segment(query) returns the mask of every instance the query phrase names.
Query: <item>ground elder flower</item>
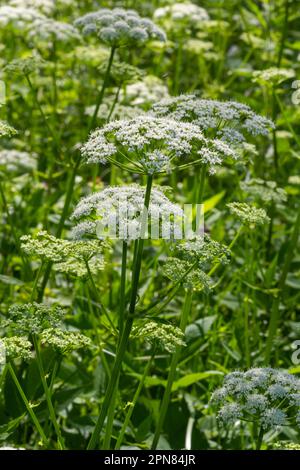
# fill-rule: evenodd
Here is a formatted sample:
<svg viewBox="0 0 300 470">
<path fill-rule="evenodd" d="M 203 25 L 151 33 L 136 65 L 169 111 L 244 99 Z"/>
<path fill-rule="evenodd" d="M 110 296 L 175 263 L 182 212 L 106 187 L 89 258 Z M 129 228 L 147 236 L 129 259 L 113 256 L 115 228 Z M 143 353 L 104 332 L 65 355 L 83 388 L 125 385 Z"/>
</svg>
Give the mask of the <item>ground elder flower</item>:
<svg viewBox="0 0 300 470">
<path fill-rule="evenodd" d="M 113 47 L 118 47 L 125 45 L 143 44 L 153 39 L 161 41 L 166 41 L 165 33 L 149 19 L 140 17 L 136 11 L 132 10 L 127 10 L 120 8 L 109 9 L 104 8 L 98 11 L 84 15 L 75 21 L 75 25 L 81 29 L 84 35 L 95 34 L 100 40 Z"/>
<path fill-rule="evenodd" d="M 264 209 L 260 208 L 256 208 L 255 206 L 244 203 L 233 202 L 226 205 L 231 213 L 236 217 L 245 225 L 252 229 L 259 225 L 263 225 L 268 224 L 270 220 L 266 213 Z"/>
<path fill-rule="evenodd" d="M 13 7 L 28 9 L 33 9 L 39 11 L 44 14 L 47 15 L 51 15 L 53 12 L 55 8 L 55 1 L 53 0 L 10 0 L 7 4 Z"/>
<path fill-rule="evenodd" d="M 61 324 L 65 314 L 65 309 L 58 305 L 47 305 L 34 302 L 26 304 L 13 305 L 9 308 L 7 320 L 4 321 L 5 326 L 8 326 L 19 333 L 39 334 L 44 330 L 48 328 L 55 328 Z"/>
<path fill-rule="evenodd" d="M 132 333 L 132 337 L 138 338 L 142 339 L 151 344 L 154 348 L 158 348 L 166 351 L 170 353 L 174 353 L 178 347 L 185 346 L 184 338 L 184 334 L 181 329 L 172 325 L 151 321 L 141 326 L 137 326 L 133 328 Z"/>
<path fill-rule="evenodd" d="M 3 345 L 5 349 L 6 359 L 15 359 L 20 358 L 24 360 L 29 360 L 32 356 L 32 345 L 30 341 L 23 337 L 19 336 L 14 336 L 10 337 L 1 338 L 0 341 Z"/>
<path fill-rule="evenodd" d="M 42 19 L 43 15 L 34 9 L 32 8 L 19 7 L 7 6 L 2 6 L 0 9 L 0 25 L 3 27 L 12 26 L 18 30 L 24 30 L 28 29 L 35 20 Z"/>
<path fill-rule="evenodd" d="M 279 204 L 287 201 L 287 194 L 285 190 L 278 187 L 276 181 L 267 181 L 260 179 L 254 178 L 248 181 L 240 183 L 241 189 L 246 193 L 252 198 L 263 202 L 267 204 L 273 203 L 275 204 Z"/>
<path fill-rule="evenodd" d="M 141 235 L 141 216 L 144 206 L 145 188 L 134 184 L 126 186 L 109 187 L 99 192 L 93 194 L 82 199 L 78 204 L 73 212 L 72 219 L 80 222 L 74 228 L 72 232 L 75 238 L 80 238 L 86 235 L 100 235 L 99 228 L 103 229 L 102 236 L 107 236 L 112 238 L 133 239 L 138 239 Z M 151 233 L 153 234 L 154 227 L 158 229 L 158 234 L 167 227 L 172 234 L 175 231 L 172 223 L 173 218 L 179 217 L 181 222 L 183 213 L 181 208 L 177 205 L 171 202 L 160 189 L 153 187 L 151 194 L 148 212 L 148 223 L 151 218 Z M 107 235 L 104 229 L 108 228 Z"/>
<path fill-rule="evenodd" d="M 71 25 L 67 23 L 56 21 L 50 18 L 44 17 L 36 19 L 32 24 L 28 36 L 31 39 L 38 40 L 42 40 L 46 42 L 53 41 L 53 40 L 65 43 L 72 43 L 75 41 L 80 41 L 81 38 L 77 30 Z"/>
<path fill-rule="evenodd" d="M 214 392 L 211 400 L 219 409 L 217 416 L 219 423 L 224 426 L 232 425 L 237 419 L 253 422 L 255 422 L 265 431 L 285 425 L 294 420 L 296 423 L 299 412 L 300 403 L 293 398 L 300 389 L 300 380 L 294 376 L 284 371 L 270 368 L 254 368 L 244 372 L 236 371 L 225 376 L 223 386 Z M 233 412 L 238 409 L 238 413 Z"/>
<path fill-rule="evenodd" d="M 196 161 L 200 164 L 204 164 L 209 167 L 228 159 L 232 160 L 238 157 L 226 143 L 216 139 L 209 139 L 204 136 L 199 127 L 190 123 L 180 122 L 167 118 L 158 118 L 154 116 L 145 114 L 134 119 L 114 121 L 93 132 L 88 141 L 82 148 L 82 154 L 87 163 L 100 163 L 104 164 L 109 160 L 117 159 L 123 161 L 130 170 L 150 174 L 168 170 L 175 159 L 182 159 L 184 163 Z M 160 158 L 156 158 L 155 169 L 153 165 L 153 158 L 148 161 L 147 156 L 155 151 L 159 151 Z"/>
<path fill-rule="evenodd" d="M 164 84 L 162 80 L 154 76 L 148 75 L 144 79 L 128 85 L 124 91 L 122 90 L 120 94 L 120 100 L 129 103 L 133 106 L 139 106 L 152 105 L 152 104 L 168 97 L 169 96 L 168 87 Z"/>
<path fill-rule="evenodd" d="M 174 32 L 174 27 L 186 27 L 188 26 L 196 28 L 204 22 L 209 21 L 209 16 L 206 10 L 199 6 L 192 3 L 174 3 L 174 4 L 159 8 L 155 10 L 153 18 L 163 23 L 164 27 L 171 32 Z"/>
<path fill-rule="evenodd" d="M 240 145 L 246 138 L 245 134 L 249 134 L 253 136 L 262 135 L 267 135 L 271 127 L 274 128 L 274 124 L 268 119 L 255 113 L 248 105 L 242 103 L 231 101 L 221 101 L 205 99 L 200 99 L 193 95 L 180 95 L 180 96 L 163 100 L 157 103 L 153 107 L 154 114 L 160 117 L 167 116 L 172 119 L 188 122 L 198 125 L 207 136 L 213 136 L 231 144 Z"/>
<path fill-rule="evenodd" d="M 10 149 L 6 149 L 4 150 L 0 150 L 0 169 L 5 172 L 19 172 L 24 173 L 36 169 L 37 163 L 37 157 L 35 154 L 31 154 L 27 152 Z"/>
<path fill-rule="evenodd" d="M 41 335 L 41 343 L 51 346 L 54 350 L 61 354 L 67 354 L 80 349 L 85 349 L 90 348 L 92 344 L 90 339 L 86 336 L 78 332 L 74 331 L 62 330 L 55 328 L 51 328 L 43 331 Z"/>
</svg>

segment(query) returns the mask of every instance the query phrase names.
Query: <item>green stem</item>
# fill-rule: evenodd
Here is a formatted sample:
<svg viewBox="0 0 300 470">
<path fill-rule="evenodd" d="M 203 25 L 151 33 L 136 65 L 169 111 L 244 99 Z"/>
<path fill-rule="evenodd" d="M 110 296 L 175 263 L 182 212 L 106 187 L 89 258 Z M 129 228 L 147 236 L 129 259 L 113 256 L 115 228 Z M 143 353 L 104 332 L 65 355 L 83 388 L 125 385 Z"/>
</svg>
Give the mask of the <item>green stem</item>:
<svg viewBox="0 0 300 470">
<path fill-rule="evenodd" d="M 64 443 L 58 423 L 56 417 L 54 408 L 52 402 L 51 394 L 46 380 L 44 368 L 37 338 L 33 335 L 33 341 L 36 354 L 37 363 L 45 395 L 51 421 L 54 427 L 57 437 L 60 450 L 64 450 L 65 448 Z"/>
<path fill-rule="evenodd" d="M 260 431 L 259 431 L 256 443 L 256 449 L 254 450 L 260 450 L 261 448 L 261 447 L 263 440 L 264 432 L 263 428 L 260 428 Z"/>
<path fill-rule="evenodd" d="M 105 74 L 103 84 L 99 93 L 96 104 L 95 110 L 90 122 L 89 127 L 89 132 L 94 129 L 96 123 L 99 110 L 100 107 L 102 103 L 106 87 L 107 87 L 109 79 L 109 76 L 113 61 L 116 49 L 115 47 L 111 47 L 110 55 L 107 68 Z"/>
<path fill-rule="evenodd" d="M 300 229 L 300 205 L 299 210 L 295 223 L 293 232 L 290 241 L 288 248 L 287 253 L 278 284 L 278 293 L 277 297 L 273 300 L 269 325 L 267 341 L 266 346 L 265 357 L 265 361 L 267 365 L 270 360 L 272 347 L 274 338 L 276 334 L 279 321 L 279 309 L 280 301 L 283 297 L 285 284 L 296 247 L 297 247 Z"/>
<path fill-rule="evenodd" d="M 174 382 L 176 373 L 177 365 L 179 360 L 181 349 L 182 348 L 178 347 L 172 357 L 171 363 L 168 375 L 167 382 L 160 409 L 159 416 L 159 420 L 155 432 L 151 448 L 154 451 L 157 447 L 158 443 L 163 427 L 171 396 L 173 382 Z M 183 309 L 180 322 L 180 329 L 184 332 L 186 328 L 189 314 L 191 309 L 193 292 L 190 290 L 186 291 Z"/>
<path fill-rule="evenodd" d="M 48 441 L 46 436 L 33 410 L 33 409 L 28 400 L 16 375 L 11 363 L 7 363 L 7 367 L 13 380 L 18 391 L 23 401 L 28 413 L 30 416 L 45 446 L 48 447 Z"/>
<path fill-rule="evenodd" d="M 142 376 L 140 380 L 132 401 L 129 405 L 129 407 L 124 421 L 120 432 L 115 446 L 115 450 L 119 450 L 122 444 L 126 430 L 130 421 L 133 412 L 136 404 L 141 392 L 144 385 L 145 380 L 148 375 L 155 353 L 153 353 L 145 368 Z"/>
<path fill-rule="evenodd" d="M 111 375 L 105 395 L 100 414 L 93 432 L 87 447 L 88 450 L 96 449 L 99 439 L 109 407 L 111 399 L 114 393 L 118 380 L 123 360 L 127 347 L 133 323 L 138 291 L 138 287 L 140 274 L 143 250 L 145 233 L 146 233 L 148 216 L 148 209 L 149 207 L 153 178 L 150 174 L 147 179 L 147 185 L 145 193 L 144 206 L 142 216 L 141 231 L 140 238 L 138 242 L 137 252 L 133 268 L 132 283 L 131 296 L 128 315 L 124 326 Z"/>
<path fill-rule="evenodd" d="M 126 273 L 127 259 L 127 255 L 128 245 L 126 241 L 123 241 L 122 246 L 122 262 L 121 273 L 120 294 L 120 298 L 119 319 L 119 330 L 121 334 L 123 329 L 124 323 L 124 317 L 126 298 Z"/>
</svg>

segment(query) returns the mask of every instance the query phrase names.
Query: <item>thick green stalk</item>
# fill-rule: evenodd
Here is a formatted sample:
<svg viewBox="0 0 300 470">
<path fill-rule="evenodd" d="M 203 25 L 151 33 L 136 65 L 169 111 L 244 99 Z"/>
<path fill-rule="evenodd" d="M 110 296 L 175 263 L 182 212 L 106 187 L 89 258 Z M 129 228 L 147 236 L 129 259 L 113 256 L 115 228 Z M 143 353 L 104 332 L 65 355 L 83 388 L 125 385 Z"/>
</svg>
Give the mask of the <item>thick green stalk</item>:
<svg viewBox="0 0 300 470">
<path fill-rule="evenodd" d="M 117 352 L 111 376 L 105 395 L 104 401 L 95 427 L 87 447 L 88 450 L 92 450 L 96 448 L 98 443 L 102 428 L 109 409 L 110 402 L 113 396 L 118 380 L 123 360 L 127 347 L 133 323 L 137 297 L 140 273 L 145 235 L 147 227 L 148 213 L 153 178 L 150 174 L 147 179 L 147 185 L 145 194 L 143 214 L 142 215 L 141 232 L 138 244 L 137 252 L 133 268 L 132 283 L 131 296 L 128 315 L 125 324 Z"/>
<path fill-rule="evenodd" d="M 181 349 L 182 348 L 178 347 L 172 357 L 171 363 L 168 375 L 167 382 L 160 409 L 159 416 L 159 420 L 155 432 L 151 448 L 154 451 L 157 447 L 158 443 L 163 427 L 171 396 L 172 388 L 175 378 L 177 366 L 179 360 Z M 191 309 L 193 292 L 189 289 L 186 293 L 180 323 L 180 329 L 184 332 L 186 328 L 189 314 Z"/>
<path fill-rule="evenodd" d="M 149 361 L 148 361 L 135 393 L 132 401 L 129 405 L 129 407 L 124 421 L 120 432 L 115 446 L 115 450 L 119 450 L 123 441 L 125 433 L 129 423 L 136 404 L 141 392 L 144 385 L 145 380 L 148 374 L 154 357 L 154 352 Z"/>
<path fill-rule="evenodd" d="M 124 323 L 124 317 L 126 298 L 126 275 L 127 257 L 128 243 L 124 240 L 122 244 L 122 258 L 121 273 L 120 294 L 119 318 L 119 330 L 121 334 L 123 329 Z"/>
<path fill-rule="evenodd" d="M 105 74 L 103 84 L 98 96 L 98 98 L 96 104 L 95 110 L 91 119 L 89 126 L 89 132 L 94 128 L 96 123 L 98 112 L 103 100 L 105 90 L 108 84 L 110 71 L 112 66 L 115 53 L 116 49 L 115 47 L 112 47 L 111 50 L 107 68 Z"/>
<path fill-rule="evenodd" d="M 31 418 L 43 442 L 46 447 L 48 447 L 48 441 L 46 436 L 33 410 L 33 409 L 28 400 L 16 375 L 11 363 L 7 363 L 7 367 L 18 391 L 27 410 L 27 411 Z"/>
<path fill-rule="evenodd" d="M 266 364 L 269 364 L 274 339 L 276 334 L 279 321 L 279 305 L 284 293 L 284 289 L 286 281 L 290 267 L 298 241 L 300 229 L 300 205 L 295 223 L 293 231 L 288 248 L 281 274 L 278 284 L 278 293 L 277 297 L 273 300 L 269 325 L 268 334 L 265 353 L 265 360 Z"/>
<path fill-rule="evenodd" d="M 57 437 L 60 450 L 64 450 L 64 443 L 58 423 L 56 417 L 54 408 L 52 402 L 51 394 L 46 380 L 44 368 L 37 338 L 33 335 L 33 341 L 36 354 L 37 363 L 44 391 L 51 421 L 54 427 Z"/>
</svg>

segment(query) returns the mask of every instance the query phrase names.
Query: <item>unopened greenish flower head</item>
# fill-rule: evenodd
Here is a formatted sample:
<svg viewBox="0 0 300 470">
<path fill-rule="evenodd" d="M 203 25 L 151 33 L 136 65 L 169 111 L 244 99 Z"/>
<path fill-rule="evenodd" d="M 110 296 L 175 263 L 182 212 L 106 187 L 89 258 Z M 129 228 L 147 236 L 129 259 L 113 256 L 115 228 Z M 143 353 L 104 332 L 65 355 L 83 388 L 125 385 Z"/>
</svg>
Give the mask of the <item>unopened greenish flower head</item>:
<svg viewBox="0 0 300 470">
<path fill-rule="evenodd" d="M 141 17 L 135 10 L 126 10 L 122 8 L 118 8 L 110 9 L 104 8 L 100 10 L 85 15 L 76 20 L 75 25 L 81 29 L 84 35 L 95 35 L 103 42 L 113 47 L 119 47 L 123 45 L 135 45 L 144 44 L 153 39 L 165 42 L 166 38 L 165 33 L 149 19 Z"/>
<path fill-rule="evenodd" d="M 252 81 L 256 83 L 260 83 L 262 85 L 268 86 L 270 87 L 278 85 L 287 80 L 291 79 L 295 77 L 295 72 L 292 68 L 288 69 L 282 68 L 272 67 L 264 70 L 258 71 L 254 71 L 252 74 Z"/>
<path fill-rule="evenodd" d="M 39 54 L 35 53 L 26 57 L 14 60 L 10 62 L 5 66 L 4 71 L 8 74 L 24 75 L 27 76 L 35 72 L 41 70 L 39 69 L 43 68 L 47 63 Z"/>
<path fill-rule="evenodd" d="M 29 360 L 32 356 L 32 344 L 28 341 L 26 337 L 18 336 L 14 336 L 10 337 L 5 337 L 0 339 L 0 342 L 3 346 L 5 350 L 6 359 L 16 359 L 20 358 L 24 360 Z"/>
<path fill-rule="evenodd" d="M 184 338 L 184 334 L 179 328 L 174 326 L 170 324 L 160 323 L 154 321 L 150 321 L 142 326 L 135 326 L 132 331 L 132 337 L 139 338 L 151 344 L 154 348 L 158 348 L 166 351 L 170 353 L 174 353 L 178 347 L 181 347 L 185 345 Z"/>
<path fill-rule="evenodd" d="M 9 136 L 11 136 L 17 133 L 17 131 L 11 126 L 6 122 L 2 120 L 0 120 L 0 137 Z"/>
<path fill-rule="evenodd" d="M 182 159 L 186 165 L 187 162 L 205 165 L 212 171 L 216 165 L 220 165 L 224 161 L 232 161 L 239 156 L 224 142 L 218 139 L 207 139 L 198 126 L 190 123 L 182 122 L 167 117 L 159 118 L 149 114 L 145 114 L 131 120 L 122 120 L 112 122 L 93 132 L 86 144 L 82 148 L 82 155 L 87 163 L 99 163 L 104 164 L 108 161 L 122 161 L 130 171 L 151 174 L 170 171 L 171 164 L 180 164 Z"/>
<path fill-rule="evenodd" d="M 54 270 L 78 277 L 84 277 L 88 275 L 88 271 L 87 262 L 91 272 L 95 274 L 104 268 L 104 262 L 103 251 L 107 248 L 107 244 L 99 240 L 85 240 L 87 241 L 74 240 L 70 241 L 57 238 L 44 231 L 37 233 L 35 237 L 28 235 L 21 237 L 21 248 L 27 255 L 40 258 L 54 263 Z"/>
<path fill-rule="evenodd" d="M 65 315 L 65 309 L 58 305 L 49 305 L 33 302 L 34 303 L 22 304 L 17 304 L 13 305 L 9 308 L 8 317 L 4 324 L 19 333 L 39 334 L 44 330 L 52 327 L 54 328 L 60 325 Z"/>
<path fill-rule="evenodd" d="M 270 220 L 265 210 L 246 203 L 233 202 L 233 203 L 226 204 L 231 214 L 238 218 L 242 223 L 252 229 L 256 227 L 254 226 L 268 224 Z"/>
<path fill-rule="evenodd" d="M 164 263 L 162 269 L 163 275 L 169 279 L 174 283 L 180 282 L 183 287 L 190 290 L 197 291 L 203 291 L 208 292 L 212 287 L 212 281 L 210 277 L 196 265 L 196 266 L 190 261 L 188 261 L 174 257 L 169 257 Z"/>
<path fill-rule="evenodd" d="M 253 178 L 248 181 L 242 182 L 241 181 L 240 185 L 243 191 L 253 199 L 258 200 L 268 205 L 268 204 L 272 203 L 277 204 L 283 203 L 287 201 L 287 194 L 285 190 L 279 187 L 275 181 L 264 180 L 256 178 Z"/>
<path fill-rule="evenodd" d="M 115 83 L 118 86 L 126 84 L 133 82 L 142 78 L 145 73 L 143 70 L 124 62 L 117 61 L 115 60 L 112 65 L 110 71 L 110 77 Z M 98 68 L 98 70 L 101 76 L 105 76 L 107 69 L 107 62 L 103 61 Z"/>
<path fill-rule="evenodd" d="M 91 348 L 92 344 L 91 340 L 86 336 L 76 331 L 63 330 L 56 328 L 50 328 L 43 331 L 41 335 L 41 343 L 51 346 L 55 350 L 61 354 L 68 354 L 74 351 L 81 349 L 86 349 Z"/>
<path fill-rule="evenodd" d="M 239 371 L 230 373 L 225 376 L 223 386 L 215 391 L 212 397 L 212 401 L 218 408 L 217 419 L 222 426 L 231 426 L 238 420 L 243 420 L 257 423 L 265 431 L 278 428 L 293 421 L 297 423 L 297 418 L 300 406 L 300 401 L 295 399 L 300 396 L 300 380 L 287 372 L 276 369 L 268 368 L 253 368 L 245 372 Z"/>
</svg>

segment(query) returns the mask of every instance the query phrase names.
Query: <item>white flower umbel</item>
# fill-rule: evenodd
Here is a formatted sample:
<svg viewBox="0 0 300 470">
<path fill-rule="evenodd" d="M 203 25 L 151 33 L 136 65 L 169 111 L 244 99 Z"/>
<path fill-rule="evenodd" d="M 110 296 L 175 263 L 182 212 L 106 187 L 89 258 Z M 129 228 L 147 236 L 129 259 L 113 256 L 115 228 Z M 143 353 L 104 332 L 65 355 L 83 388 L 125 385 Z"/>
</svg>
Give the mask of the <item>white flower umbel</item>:
<svg viewBox="0 0 300 470">
<path fill-rule="evenodd" d="M 85 15 L 76 20 L 75 25 L 79 27 L 84 35 L 92 34 L 97 36 L 100 40 L 109 45 L 116 48 L 125 45 L 143 44 L 153 39 L 161 41 L 166 41 L 165 33 L 149 19 L 141 17 L 136 11 L 119 8 L 110 9 L 104 8 L 100 10 Z"/>
<path fill-rule="evenodd" d="M 125 90 L 122 90 L 120 94 L 120 101 L 128 102 L 132 106 L 136 106 L 151 105 L 158 102 L 162 99 L 169 97 L 168 87 L 164 84 L 162 80 L 154 76 L 149 75 L 142 80 L 136 82 L 131 84 L 127 85 Z"/>
<path fill-rule="evenodd" d="M 51 41 L 55 40 L 60 42 L 69 43 L 76 41 L 80 41 L 81 37 L 76 28 L 69 24 L 64 22 L 56 21 L 50 18 L 44 17 L 35 20 L 31 26 L 28 37 L 32 39 L 47 41 Z"/>
<path fill-rule="evenodd" d="M 262 85 L 271 87 L 276 86 L 287 80 L 291 79 L 295 77 L 295 71 L 292 69 L 279 68 L 275 67 L 272 67 L 267 69 L 259 71 L 254 71 L 252 74 L 252 82 L 258 83 Z"/>
<path fill-rule="evenodd" d="M 19 7 L 6 6 L 2 6 L 0 9 L 0 25 L 3 27 L 11 26 L 18 30 L 23 30 L 28 28 L 33 21 L 43 18 L 43 15 L 36 10 L 31 8 Z"/>
<path fill-rule="evenodd" d="M 54 12 L 55 8 L 55 0 L 10 0 L 8 3 L 9 6 L 27 9 L 30 8 L 30 9 L 34 9 L 46 15 L 50 15 Z"/>
<path fill-rule="evenodd" d="M 213 171 L 216 164 L 220 164 L 226 159 L 234 159 L 239 156 L 224 142 L 218 139 L 210 139 L 205 137 L 199 127 L 190 123 L 181 122 L 168 118 L 159 118 L 148 114 L 144 114 L 132 120 L 121 120 L 112 122 L 93 132 L 88 141 L 82 148 L 82 154 L 87 163 L 99 163 L 103 164 L 109 161 L 125 165 L 127 169 L 136 172 L 151 174 L 168 171 L 172 164 L 192 164 L 196 163 L 206 165 Z"/>
<path fill-rule="evenodd" d="M 130 186 L 110 187 L 84 198 L 79 202 L 72 216 L 73 220 L 79 221 L 78 225 L 75 226 L 72 233 L 75 238 L 80 238 L 89 235 L 97 236 L 101 238 L 107 237 L 112 238 L 119 238 L 125 240 L 140 239 L 142 219 L 141 215 L 144 208 L 145 188 L 137 185 L 128 185 Z M 158 237 L 161 233 L 165 234 L 169 230 L 169 236 L 173 236 L 176 225 L 177 216 L 181 224 L 183 212 L 179 206 L 171 202 L 160 189 L 153 187 L 151 194 L 150 203 L 148 211 L 149 235 Z"/>
<path fill-rule="evenodd" d="M 198 6 L 193 3 L 174 3 L 174 4 L 156 9 L 154 13 L 154 18 L 158 20 L 163 20 L 165 25 L 167 19 L 170 21 L 169 27 L 171 28 L 172 24 L 179 23 L 188 24 L 195 27 L 205 21 L 209 21 L 209 16 L 207 12 L 204 8 Z"/>
<path fill-rule="evenodd" d="M 262 431 L 273 429 L 297 420 L 298 412 L 299 414 L 300 403 L 297 399 L 300 395 L 300 380 L 294 376 L 284 371 L 270 368 L 254 368 L 244 372 L 232 372 L 225 376 L 223 386 L 214 392 L 211 403 L 215 403 L 219 409 L 217 416 L 219 423 L 223 426 L 233 425 L 235 421 L 240 420 L 255 422 L 261 427 Z"/>
<path fill-rule="evenodd" d="M 167 116 L 172 119 L 189 122 L 199 126 L 205 135 L 218 137 L 227 142 L 234 144 L 239 144 L 245 140 L 248 133 L 253 136 L 262 135 L 267 135 L 271 127 L 274 128 L 274 124 L 268 119 L 257 114 L 246 104 L 232 101 L 221 101 L 205 99 L 200 99 L 193 95 L 182 95 L 177 97 L 166 99 L 159 102 L 153 106 L 153 112 L 160 117 Z"/>
<path fill-rule="evenodd" d="M 6 172 L 18 172 L 22 173 L 34 170 L 37 165 L 37 155 L 33 154 L 27 152 L 11 149 L 0 150 L 0 170 Z"/>
<path fill-rule="evenodd" d="M 284 189 L 279 187 L 275 181 L 264 180 L 256 178 L 253 178 L 248 181 L 242 182 L 240 183 L 241 189 L 253 199 L 261 201 L 266 204 L 278 204 L 283 203 L 287 201 L 287 194 Z"/>
</svg>

